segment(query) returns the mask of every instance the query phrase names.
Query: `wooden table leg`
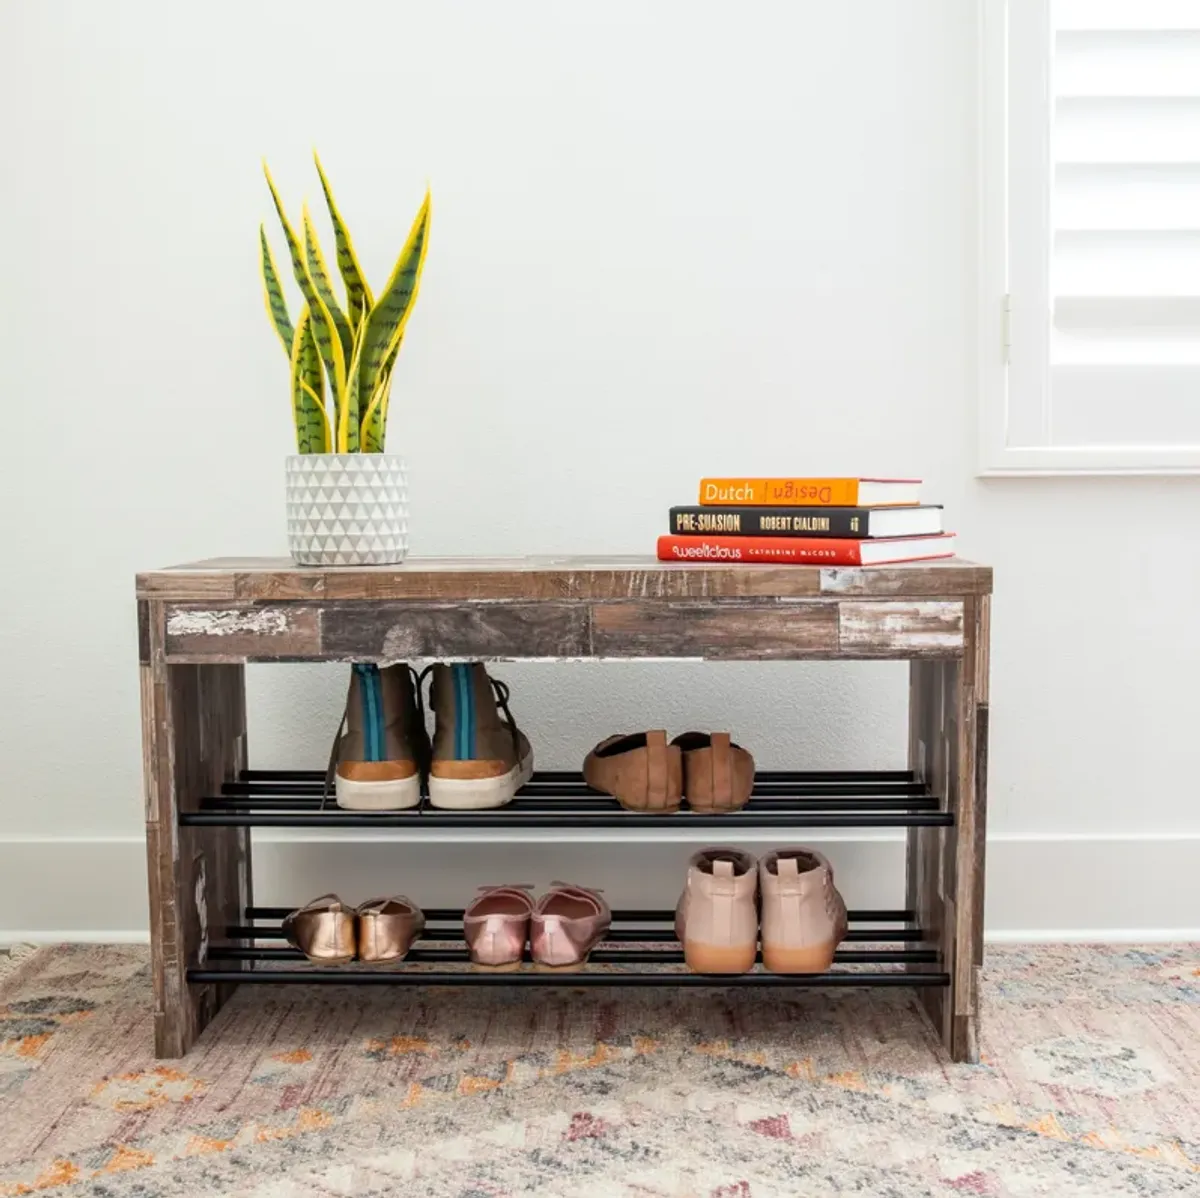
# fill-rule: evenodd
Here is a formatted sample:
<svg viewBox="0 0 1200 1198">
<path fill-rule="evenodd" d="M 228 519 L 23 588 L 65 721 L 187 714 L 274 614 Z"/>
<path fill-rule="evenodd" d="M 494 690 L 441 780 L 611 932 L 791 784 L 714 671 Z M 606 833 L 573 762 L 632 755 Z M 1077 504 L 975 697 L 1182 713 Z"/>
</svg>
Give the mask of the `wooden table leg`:
<svg viewBox="0 0 1200 1198">
<path fill-rule="evenodd" d="M 915 661 L 910 665 L 910 767 L 957 817 L 954 827 L 921 827 L 909 829 L 907 859 L 907 903 L 940 951 L 951 982 L 949 989 L 923 989 L 922 1000 L 954 1061 L 978 1062 L 979 976 L 983 959 L 990 595 L 966 600 L 964 658 Z"/>
<path fill-rule="evenodd" d="M 139 604 L 139 636 L 150 919 L 155 1010 L 155 1052 L 160 1059 L 183 1056 L 229 996 L 234 987 L 188 984 L 186 969 L 204 962 L 210 942 L 224 939 L 227 925 L 241 923 L 251 897 L 249 828 L 179 827 L 178 812 L 195 810 L 204 795 L 218 793 L 222 782 L 235 778 L 246 763 L 244 666 L 238 665 L 167 665 L 163 653 L 163 604 L 141 600 Z"/>
</svg>

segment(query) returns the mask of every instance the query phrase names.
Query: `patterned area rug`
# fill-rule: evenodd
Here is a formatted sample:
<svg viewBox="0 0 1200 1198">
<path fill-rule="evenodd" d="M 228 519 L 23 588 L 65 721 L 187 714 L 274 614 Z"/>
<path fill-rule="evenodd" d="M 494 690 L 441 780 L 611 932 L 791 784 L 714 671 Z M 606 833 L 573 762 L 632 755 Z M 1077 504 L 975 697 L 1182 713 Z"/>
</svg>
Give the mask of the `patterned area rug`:
<svg viewBox="0 0 1200 1198">
<path fill-rule="evenodd" d="M 984 1195 L 1008 1198 L 1200 1195 L 1200 947 L 1148 948 L 992 948 L 988 959 L 982 1065 L 949 1064 L 909 993 L 895 992 L 722 992 L 319 988 L 244 988 L 183 1062 L 155 1063 L 152 1054 L 147 950 L 137 947 L 59 947 L 17 959 L 0 981 L 0 1195 L 94 1195 L 106 1198 L 315 1198 L 396 1195 L 430 1198 L 683 1198 L 815 1198 L 827 1195 Z"/>
</svg>

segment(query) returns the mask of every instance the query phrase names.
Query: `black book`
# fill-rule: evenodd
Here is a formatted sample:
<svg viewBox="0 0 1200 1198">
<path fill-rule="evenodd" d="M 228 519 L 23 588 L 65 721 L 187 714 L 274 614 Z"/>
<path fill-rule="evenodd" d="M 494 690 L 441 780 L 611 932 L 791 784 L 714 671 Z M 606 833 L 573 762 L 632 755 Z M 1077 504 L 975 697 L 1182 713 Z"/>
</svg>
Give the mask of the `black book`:
<svg viewBox="0 0 1200 1198">
<path fill-rule="evenodd" d="M 885 508 L 839 507 L 679 506 L 670 508 L 670 532 L 677 535 L 762 536 L 861 538 L 928 536 L 943 532 L 941 504 Z"/>
</svg>

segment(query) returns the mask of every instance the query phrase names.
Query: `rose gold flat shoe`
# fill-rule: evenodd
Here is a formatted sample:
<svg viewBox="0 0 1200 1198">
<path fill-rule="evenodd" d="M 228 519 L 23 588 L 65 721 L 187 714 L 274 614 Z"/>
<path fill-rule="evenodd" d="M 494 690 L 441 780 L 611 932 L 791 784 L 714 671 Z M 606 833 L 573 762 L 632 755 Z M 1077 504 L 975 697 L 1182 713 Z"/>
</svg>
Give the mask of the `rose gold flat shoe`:
<svg viewBox="0 0 1200 1198">
<path fill-rule="evenodd" d="M 520 967 L 529 935 L 533 904 L 526 885 L 480 887 L 481 893 L 464 911 L 464 936 L 472 963 L 481 968 L 496 970 L 514 970 Z"/>
<path fill-rule="evenodd" d="M 360 961 L 377 963 L 398 962 L 405 957 L 424 928 L 425 922 L 423 912 L 404 895 L 369 900 L 358 907 L 358 953 Z"/>
<path fill-rule="evenodd" d="M 290 913 L 283 921 L 282 929 L 288 942 L 300 951 L 313 963 L 327 965 L 344 964 L 354 960 L 357 947 L 356 912 L 332 893 L 313 900 L 305 906 Z"/>
<path fill-rule="evenodd" d="M 552 889 L 539 900 L 534 909 L 530 927 L 530 938 L 533 960 L 542 969 L 574 970 L 585 963 L 590 952 L 606 935 L 611 923 L 611 911 L 597 891 L 555 881 Z"/>
</svg>

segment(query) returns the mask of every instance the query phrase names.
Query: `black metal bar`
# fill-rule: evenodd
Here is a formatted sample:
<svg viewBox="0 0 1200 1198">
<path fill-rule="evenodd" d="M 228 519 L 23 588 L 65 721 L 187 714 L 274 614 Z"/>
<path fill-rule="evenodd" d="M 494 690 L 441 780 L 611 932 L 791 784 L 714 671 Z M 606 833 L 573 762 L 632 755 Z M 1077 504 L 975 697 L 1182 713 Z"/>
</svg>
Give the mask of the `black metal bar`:
<svg viewBox="0 0 1200 1198">
<path fill-rule="evenodd" d="M 920 929 L 910 928 L 866 929 L 852 927 L 843 939 L 848 943 L 919 943 L 927 939 Z M 230 940 L 281 940 L 285 938 L 281 927 L 234 925 L 226 928 L 225 933 Z M 606 938 L 611 943 L 664 943 L 664 932 L 648 929 L 613 928 Z M 427 927 L 423 939 L 456 943 L 464 938 L 463 930 L 460 926 L 441 929 Z M 667 938 L 665 942 L 674 943 L 673 939 Z"/>
<path fill-rule="evenodd" d="M 692 988 L 788 987 L 797 988 L 851 986 L 878 987 L 948 987 L 950 974 L 944 972 L 858 971 L 845 970 L 813 975 L 784 975 L 762 972 L 717 976 L 678 972 L 571 972 L 524 970 L 509 972 L 405 970 L 402 966 L 372 971 L 353 969 L 273 969 L 228 970 L 188 969 L 187 978 L 190 983 L 379 985 L 456 986 L 488 986 L 537 985 L 570 988 L 600 986 L 668 986 Z"/>
<path fill-rule="evenodd" d="M 915 783 L 885 786 L 827 784 L 823 785 L 791 785 L 759 782 L 751 792 L 754 798 L 826 799 L 831 798 L 889 798 L 899 803 L 907 799 L 931 797 L 928 787 Z M 233 781 L 222 785 L 220 797 L 225 799 L 246 798 L 264 802 L 270 799 L 289 799 L 293 802 L 309 801 L 317 804 L 325 793 L 324 787 L 305 784 L 261 783 L 244 783 Z M 565 784 L 544 786 L 537 785 L 523 786 L 517 791 L 515 802 L 576 803 L 587 798 L 599 803 L 612 802 L 611 796 L 588 786 Z"/>
<path fill-rule="evenodd" d="M 938 810 L 938 800 L 930 795 L 903 797 L 865 796 L 860 797 L 796 798 L 790 795 L 755 796 L 741 811 L 768 811 L 779 808 L 808 811 Z M 323 805 L 319 797 L 264 795 L 206 797 L 202 801 L 202 811 L 234 811 L 258 809 L 266 811 L 293 811 L 301 813 L 336 812 L 341 811 L 332 798 Z M 556 812 L 568 818 L 583 812 L 615 812 L 617 807 L 610 798 L 588 796 L 579 799 L 521 795 L 501 809 L 494 809 L 505 817 L 514 812 Z M 420 819 L 438 808 L 428 806 L 392 813 Z"/>
<path fill-rule="evenodd" d="M 872 792 L 861 789 L 838 791 L 816 787 L 811 792 L 800 794 L 790 788 L 755 793 L 747 805 L 772 805 L 799 804 L 812 807 L 834 804 L 849 806 L 868 803 L 878 806 L 907 807 L 937 805 L 938 799 L 927 791 Z M 338 809 L 332 794 L 322 803 L 322 793 L 287 791 L 264 794 L 256 789 L 246 793 L 224 793 L 204 797 L 201 802 L 213 807 L 288 806 L 303 810 Z M 618 805 L 610 796 L 586 792 L 570 795 L 559 790 L 543 792 L 523 790 L 502 809 L 507 810 L 536 810 L 562 808 L 604 811 Z M 426 800 L 424 807 L 406 810 L 439 810 Z"/>
<path fill-rule="evenodd" d="M 811 785 L 822 783 L 854 783 L 923 785 L 910 769 L 761 769 L 755 775 L 755 781 L 767 781 L 771 783 L 797 783 Z M 580 780 L 583 775 L 575 769 L 535 769 L 529 785 L 567 783 Z M 321 773 L 309 775 L 320 780 Z"/>
<path fill-rule="evenodd" d="M 224 784 L 220 794 L 203 798 L 199 809 L 180 814 L 180 824 L 191 826 L 281 826 L 339 828 L 419 828 L 600 829 L 763 828 L 951 826 L 954 815 L 940 809 L 940 800 L 908 771 L 762 771 L 756 776 L 753 796 L 742 810 L 730 813 L 698 813 L 685 810 L 674 816 L 622 810 L 615 800 L 588 787 L 577 771 L 541 771 L 503 808 L 479 811 L 452 811 L 433 808 L 426 799 L 420 807 L 405 811 L 369 812 L 340 809 L 323 791 L 324 777 L 316 771 L 282 770 L 247 770 L 237 780 Z"/>
<path fill-rule="evenodd" d="M 270 770 L 256 769 L 243 769 L 239 775 L 239 779 L 244 782 L 267 781 L 315 781 L 320 782 L 324 776 L 320 770 L 275 769 Z"/>
<path fill-rule="evenodd" d="M 660 946 L 645 945 L 635 948 L 598 946 L 588 958 L 594 963 L 679 963 L 683 961 L 683 950 L 676 944 L 667 943 Z M 834 960 L 840 964 L 936 964 L 939 958 L 936 949 L 903 950 L 887 950 L 837 950 Z M 291 947 L 252 948 L 219 945 L 208 948 L 208 960 L 289 961 L 305 960 L 304 955 Z M 408 951 L 405 961 L 420 963 L 449 962 L 466 962 L 470 959 L 467 947 L 449 946 L 434 947 L 419 945 Z"/>
<path fill-rule="evenodd" d="M 898 801 L 908 798 L 918 798 L 929 794 L 928 788 L 918 783 L 883 785 L 832 783 L 820 784 L 793 784 L 762 780 L 756 782 L 752 794 L 754 798 L 803 798 L 872 796 L 889 797 Z M 221 786 L 221 795 L 225 797 L 314 799 L 319 800 L 324 793 L 323 784 L 256 783 L 228 782 Z M 517 799 L 538 799 L 544 801 L 576 801 L 587 798 L 611 801 L 610 797 L 580 783 L 545 784 L 531 784 L 517 791 Z"/>
<path fill-rule="evenodd" d="M 753 782 L 754 793 L 768 793 L 773 790 L 783 793 L 818 789 L 836 794 L 838 788 L 868 793 L 882 792 L 919 794 L 927 791 L 927 785 L 910 774 L 896 776 L 868 771 L 816 773 L 760 770 L 756 772 Z M 558 793 L 565 788 L 594 794 L 607 792 L 595 790 L 586 783 L 580 773 L 548 775 L 535 772 L 519 793 Z"/>
<path fill-rule="evenodd" d="M 760 778 L 755 781 L 752 794 L 756 798 L 773 798 L 839 796 L 848 797 L 873 795 L 897 799 L 929 795 L 928 787 L 920 783 L 909 782 L 892 784 L 842 783 L 790 783 Z M 542 784 L 535 782 L 522 787 L 517 793 L 517 798 L 539 798 L 547 801 L 567 797 L 575 799 L 582 797 L 609 798 L 606 794 L 581 784 Z"/>
<path fill-rule="evenodd" d="M 912 923 L 916 913 L 907 909 L 890 910 L 886 909 L 855 909 L 848 912 L 848 922 L 853 923 Z M 612 916 L 614 923 L 673 923 L 675 912 L 669 909 L 628 908 L 614 910 Z M 245 918 L 250 921 L 265 920 L 281 920 L 291 913 L 292 908 L 280 907 L 253 906 L 246 909 Z M 427 922 L 461 922 L 464 915 L 464 908 L 424 908 L 423 913 Z"/>
<path fill-rule="evenodd" d="M 655 828 L 710 827 L 793 828 L 951 826 L 955 820 L 950 812 L 928 811 L 909 813 L 753 811 L 713 814 L 683 812 L 673 816 L 616 811 L 604 814 L 550 813 L 506 813 L 501 809 L 491 813 L 431 811 L 416 815 L 412 813 L 366 813 L 337 810 L 317 813 L 257 813 L 200 811 L 180 814 L 179 823 L 185 826 L 283 826 L 372 827 L 401 826 L 433 828 L 457 827 L 522 828 Z"/>
<path fill-rule="evenodd" d="M 911 769 L 764 769 L 758 773 L 758 778 L 783 781 L 807 781 L 811 783 L 825 783 L 829 781 L 868 781 L 872 783 L 912 783 L 914 776 Z M 324 774 L 318 769 L 245 769 L 241 773 L 241 780 L 247 783 L 269 783 L 273 781 L 299 781 L 319 785 L 324 782 Z M 580 780 L 581 776 L 577 769 L 538 769 L 530 780 L 534 783 L 569 783 Z"/>
</svg>

